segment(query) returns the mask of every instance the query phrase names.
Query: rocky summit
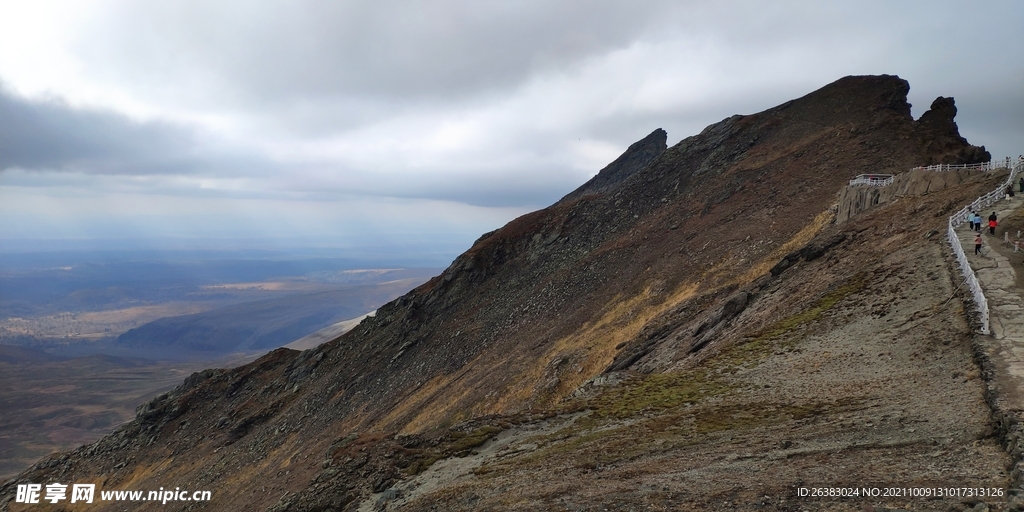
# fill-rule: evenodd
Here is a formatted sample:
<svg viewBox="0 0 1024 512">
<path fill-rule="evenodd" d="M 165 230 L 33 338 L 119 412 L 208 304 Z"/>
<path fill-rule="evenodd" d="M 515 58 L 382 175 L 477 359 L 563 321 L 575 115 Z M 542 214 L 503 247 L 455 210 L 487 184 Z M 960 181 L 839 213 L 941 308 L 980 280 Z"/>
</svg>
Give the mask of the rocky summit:
<svg viewBox="0 0 1024 512">
<path fill-rule="evenodd" d="M 18 484 L 93 483 L 98 490 L 211 490 L 211 501 L 122 502 L 99 500 L 88 509 L 409 510 L 854 510 L 893 508 L 940 510 L 1010 506 L 1007 494 L 925 498 L 894 492 L 871 495 L 871 489 L 1007 489 L 1013 460 L 1002 448 L 986 397 L 986 374 L 976 361 L 971 310 L 944 238 L 947 215 L 999 184 L 998 173 L 978 172 L 911 186 L 869 208 L 843 194 L 851 177 L 865 173 L 907 174 L 916 165 L 989 161 L 985 148 L 972 146 L 957 132 L 953 98 L 938 98 L 919 120 L 912 119 L 907 82 L 895 76 L 851 76 L 761 113 L 732 116 L 669 148 L 660 128 L 638 142 L 588 182 L 547 209 L 523 216 L 481 237 L 440 275 L 385 306 L 345 335 L 308 351 L 276 350 L 244 367 L 197 372 L 174 390 L 139 407 L 136 419 L 96 443 L 46 458 L 0 488 L 3 510 L 43 509 L 14 501 Z M 858 489 L 856 496 L 829 494 L 828 489 Z"/>
</svg>

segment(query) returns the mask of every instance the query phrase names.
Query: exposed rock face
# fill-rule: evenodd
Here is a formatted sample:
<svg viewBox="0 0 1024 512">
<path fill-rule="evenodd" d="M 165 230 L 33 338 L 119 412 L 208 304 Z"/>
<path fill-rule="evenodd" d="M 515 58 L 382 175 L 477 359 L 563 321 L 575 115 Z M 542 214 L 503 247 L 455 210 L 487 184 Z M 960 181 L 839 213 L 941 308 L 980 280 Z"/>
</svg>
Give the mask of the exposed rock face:
<svg viewBox="0 0 1024 512">
<path fill-rule="evenodd" d="M 649 373 L 699 363 L 724 344 L 746 336 L 735 332 L 746 315 L 762 315 L 743 329 L 765 329 L 775 315 L 789 315 L 804 304 L 799 301 L 757 302 L 772 285 L 772 268 L 782 259 L 788 267 L 807 265 L 848 244 L 846 234 L 815 239 L 830 223 L 835 195 L 855 174 L 902 171 L 930 160 L 947 161 L 975 151 L 939 113 L 915 123 L 905 98 L 910 86 L 897 76 L 845 77 L 811 94 L 757 114 L 727 118 L 665 150 L 665 133 L 657 129 L 576 191 L 549 208 L 525 215 L 482 237 L 439 276 L 389 304 L 341 338 L 304 353 L 280 349 L 245 367 L 200 375 L 172 393 L 142 408 L 138 419 L 95 445 L 42 462 L 22 479 L 84 481 L 102 477 L 108 486 L 159 487 L 168 483 L 213 491 L 221 499 L 263 509 L 352 509 L 371 492 L 385 492 L 401 475 L 418 472 L 425 461 L 467 452 L 507 424 L 504 419 L 559 406 L 605 371 Z M 810 299 L 828 292 L 829 280 L 794 287 Z"/>
<path fill-rule="evenodd" d="M 919 128 L 923 131 L 928 142 L 927 148 L 930 158 L 926 158 L 922 165 L 943 164 L 967 164 L 985 162 L 990 160 L 991 156 L 984 146 L 979 147 L 971 146 L 960 136 L 958 140 L 950 134 L 958 134 L 958 128 L 954 120 L 957 110 L 953 97 L 938 97 L 918 121 Z"/>
<path fill-rule="evenodd" d="M 940 96 L 934 100 L 929 109 L 920 118 L 918 122 L 922 129 L 937 133 L 951 133 L 958 132 L 958 128 L 954 120 L 957 110 L 954 99 Z"/>
<path fill-rule="evenodd" d="M 920 196 L 953 187 L 985 179 L 984 174 L 978 171 L 954 170 L 939 172 L 920 170 L 914 170 L 894 176 L 893 184 L 884 187 L 861 185 L 845 186 L 840 193 L 835 223 L 842 223 L 862 212 L 904 196 Z"/>
</svg>

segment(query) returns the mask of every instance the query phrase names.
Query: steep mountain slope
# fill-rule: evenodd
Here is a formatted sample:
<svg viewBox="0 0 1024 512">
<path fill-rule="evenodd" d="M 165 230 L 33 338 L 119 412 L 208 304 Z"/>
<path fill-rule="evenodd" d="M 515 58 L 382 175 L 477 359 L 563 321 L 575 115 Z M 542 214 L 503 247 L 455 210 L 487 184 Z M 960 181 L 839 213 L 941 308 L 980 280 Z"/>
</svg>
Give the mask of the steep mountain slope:
<svg viewBox="0 0 1024 512">
<path fill-rule="evenodd" d="M 897 77 L 846 77 L 804 97 L 757 114 L 731 117 L 661 151 L 658 131 L 634 146 L 603 174 L 549 208 L 519 218 L 480 239 L 439 276 L 389 304 L 338 340 L 302 353 L 280 349 L 241 369 L 204 371 L 140 409 L 138 419 L 97 444 L 37 464 L 20 481 L 93 481 L 105 488 L 155 489 L 162 486 L 213 490 L 218 502 L 281 509 L 353 509 L 365 498 L 454 455 L 465 455 L 500 431 L 551 433 L 518 449 L 534 458 L 514 458 L 489 482 L 448 482 L 406 506 L 453 508 L 667 507 L 757 498 L 748 472 L 776 469 L 794 442 L 784 434 L 796 421 L 810 440 L 789 473 L 780 473 L 776 491 L 802 479 L 834 451 L 854 450 L 861 437 L 882 465 L 899 460 L 910 476 L 933 438 L 949 439 L 955 453 L 942 459 L 943 472 L 969 457 L 955 451 L 984 438 L 957 473 L 941 473 L 943 485 L 970 472 L 986 475 L 977 484 L 993 485 L 1006 458 L 984 431 L 986 420 L 979 382 L 955 380 L 972 365 L 964 315 L 940 311 L 930 299 L 894 306 L 902 296 L 931 298 L 954 290 L 937 241 L 923 235 L 940 227 L 943 213 L 988 184 L 980 183 L 948 191 L 939 203 L 898 213 L 925 217 L 909 224 L 878 216 L 874 225 L 831 227 L 837 194 L 851 176 L 864 172 L 902 172 L 917 164 L 986 158 L 985 149 L 969 146 L 956 131 L 951 100 L 915 122 L 905 98 L 910 85 Z M 687 480 L 644 481 L 642 464 L 657 450 L 631 450 L 639 438 L 696 467 L 663 466 L 666 473 L 701 470 L 748 475 L 691 501 L 660 490 Z M 863 427 L 876 412 L 882 418 L 926 419 L 934 428 L 927 439 L 893 434 L 893 445 Z M 595 482 L 610 464 L 628 472 L 614 477 L 628 484 L 661 485 L 656 489 L 575 486 L 552 479 L 565 472 Z M 942 323 L 912 331 L 907 343 L 891 346 L 905 331 L 873 320 L 927 311 Z M 757 465 L 717 464 L 714 447 L 736 454 L 746 448 L 766 455 Z M 916 409 L 914 390 L 949 407 L 942 414 Z M 927 334 L 955 337 L 938 352 Z M 834 355 L 820 348 L 846 329 Z M 831 374 L 854 364 L 867 365 L 863 373 Z M 827 481 L 855 474 L 834 466 Z M 927 260 L 927 270 L 914 268 L 913 258 Z M 959 383 L 954 391 L 942 394 L 949 379 Z M 874 360 L 888 355 L 887 363 L 871 370 Z M 920 372 L 905 364 L 923 359 Z M 918 385 L 910 394 L 895 386 Z M 563 441 L 563 449 L 542 451 Z"/>
<path fill-rule="evenodd" d="M 972 362 L 971 336 L 959 301 L 952 301 L 957 282 L 950 279 L 941 242 L 934 232 L 945 220 L 933 215 L 951 203 L 962 203 L 994 183 L 977 181 L 922 197 L 908 197 L 842 225 L 825 229 L 809 246 L 819 249 L 840 238 L 842 242 L 807 262 L 808 250 L 779 275 L 747 286 L 748 306 L 724 325 L 710 345 L 666 372 L 628 375 L 610 374 L 560 406 L 525 421 L 513 417 L 501 433 L 466 457 L 445 460 L 413 478 L 395 484 L 393 506 L 402 510 L 605 510 L 964 510 L 979 501 L 1002 505 L 1006 496 L 934 498 L 905 496 L 799 497 L 798 488 L 949 488 L 965 484 L 1004 492 L 1008 483 L 1007 458 L 994 438 L 978 369 Z M 692 343 L 705 319 L 686 316 L 684 307 L 653 322 L 651 334 L 659 350 Z M 715 318 L 728 307 L 706 311 Z"/>
</svg>

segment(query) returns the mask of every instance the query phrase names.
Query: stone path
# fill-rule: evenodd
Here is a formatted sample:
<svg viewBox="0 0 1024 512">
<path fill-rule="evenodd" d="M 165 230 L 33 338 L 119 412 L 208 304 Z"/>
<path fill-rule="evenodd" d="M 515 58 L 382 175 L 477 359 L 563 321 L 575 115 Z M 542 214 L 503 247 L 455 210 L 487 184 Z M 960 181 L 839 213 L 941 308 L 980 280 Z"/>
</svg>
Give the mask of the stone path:
<svg viewBox="0 0 1024 512">
<path fill-rule="evenodd" d="M 993 210 L 1001 220 L 1009 217 L 1012 212 L 1024 206 L 1024 194 L 1017 194 L 1013 199 L 1000 201 L 979 213 L 983 219 L 983 249 L 981 255 L 974 255 L 974 242 L 975 234 L 966 223 L 956 229 L 958 237 L 983 289 L 989 305 L 991 342 L 986 344 L 986 352 L 996 368 L 995 383 L 1003 405 L 1007 410 L 1024 411 L 1024 291 L 1019 286 L 1016 272 L 1012 267 L 1007 256 L 1024 258 L 1024 253 L 1013 253 L 1002 248 L 1003 232 L 997 228 L 997 236 L 988 235 L 987 217 Z"/>
</svg>

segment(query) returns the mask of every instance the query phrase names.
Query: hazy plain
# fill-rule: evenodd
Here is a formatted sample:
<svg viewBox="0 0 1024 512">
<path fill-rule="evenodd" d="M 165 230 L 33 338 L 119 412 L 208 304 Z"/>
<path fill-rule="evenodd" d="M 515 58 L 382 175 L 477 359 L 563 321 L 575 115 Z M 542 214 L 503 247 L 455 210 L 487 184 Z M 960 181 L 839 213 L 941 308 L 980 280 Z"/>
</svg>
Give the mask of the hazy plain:
<svg viewBox="0 0 1024 512">
<path fill-rule="evenodd" d="M 404 279 L 425 280 L 441 270 L 436 268 L 412 268 L 393 261 L 382 262 L 321 256 L 284 255 L 266 252 L 153 252 L 141 251 L 69 252 L 0 254 L 0 344 L 35 347 L 54 354 L 81 355 L 96 353 L 128 355 L 113 346 L 117 336 L 160 318 L 197 314 L 239 304 L 289 297 L 297 304 L 307 295 L 382 284 Z M 370 304 L 362 311 L 351 310 L 323 325 L 357 316 L 374 309 L 378 304 Z"/>
<path fill-rule="evenodd" d="M 0 480 L 15 475 L 46 454 L 91 442 L 133 418 L 138 405 L 180 383 L 185 377 L 204 368 L 236 366 L 329 325 L 363 315 L 440 272 L 439 268 L 407 268 L 400 263 L 262 253 L 156 253 L 127 251 L 0 254 L 0 411 Z M 213 350 L 189 350 L 186 342 L 209 338 Z"/>
</svg>

